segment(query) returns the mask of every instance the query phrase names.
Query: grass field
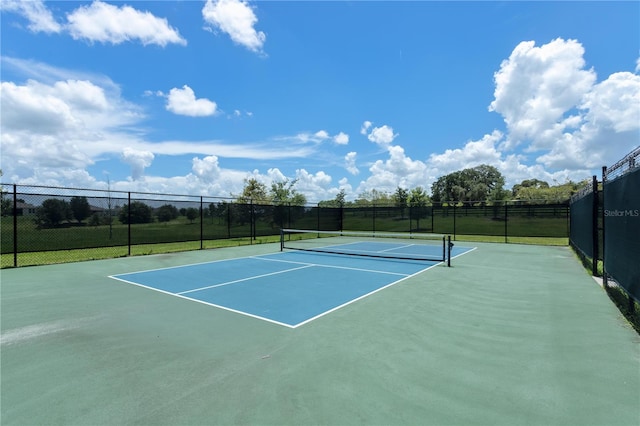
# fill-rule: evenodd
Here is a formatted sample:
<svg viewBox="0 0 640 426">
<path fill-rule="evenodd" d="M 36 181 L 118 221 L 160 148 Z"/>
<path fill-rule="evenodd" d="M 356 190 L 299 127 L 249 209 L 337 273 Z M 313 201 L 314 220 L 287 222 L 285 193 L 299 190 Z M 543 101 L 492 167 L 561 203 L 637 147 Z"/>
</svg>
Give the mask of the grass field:
<svg viewBox="0 0 640 426">
<path fill-rule="evenodd" d="M 56 228 L 38 228 L 31 216 L 21 216 L 17 218 L 17 265 L 22 266 L 59 263 L 158 253 L 164 253 L 276 241 L 280 226 L 275 223 L 276 215 L 266 210 L 257 212 L 255 219 L 255 240 L 250 239 L 252 228 L 250 223 L 216 217 L 205 217 L 201 224 L 199 219 L 192 221 L 183 216 L 171 221 L 129 225 L 116 221 L 111 225 L 90 226 L 86 224 L 68 223 Z M 410 219 L 409 213 L 392 208 L 374 210 L 358 209 L 346 209 L 341 214 L 339 209 L 298 209 L 283 219 L 286 228 L 335 230 L 339 229 L 387 232 L 422 232 L 453 235 L 454 239 L 481 242 L 502 242 L 549 245 L 567 245 L 568 224 L 565 212 L 548 207 L 535 214 L 522 210 L 506 219 L 494 217 L 493 212 L 490 208 L 449 211 L 434 211 L 432 216 Z M 13 217 L 2 217 L 1 222 L 2 268 L 15 266 Z"/>
</svg>

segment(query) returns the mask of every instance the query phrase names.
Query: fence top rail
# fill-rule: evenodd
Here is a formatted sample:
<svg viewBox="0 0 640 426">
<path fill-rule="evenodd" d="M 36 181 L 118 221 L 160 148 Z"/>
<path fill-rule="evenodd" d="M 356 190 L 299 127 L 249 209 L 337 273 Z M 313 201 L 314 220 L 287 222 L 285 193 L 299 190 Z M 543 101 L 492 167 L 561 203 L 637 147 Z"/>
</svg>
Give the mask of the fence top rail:
<svg viewBox="0 0 640 426">
<path fill-rule="evenodd" d="M 588 181 L 586 185 L 573 195 L 571 196 L 570 203 L 573 203 L 594 192 L 593 181 Z"/>
<path fill-rule="evenodd" d="M 161 197 L 201 198 L 208 200 L 212 199 L 237 203 L 235 199 L 230 197 L 210 196 L 205 196 L 190 194 L 158 193 L 152 192 L 128 191 L 105 188 L 87 188 L 65 187 L 42 185 L 4 183 L 0 182 L 0 186 L 6 193 L 8 188 L 15 186 L 18 193 L 22 194 L 39 195 L 75 195 L 71 192 L 77 192 L 97 194 L 108 194 L 112 195 L 116 194 L 120 194 L 125 197 L 131 194 L 132 197 L 144 196 Z M 35 190 L 42 190 L 44 189 L 55 190 L 60 192 L 56 194 L 49 192 L 35 192 Z M 62 192 L 69 192 L 64 194 Z"/>
<path fill-rule="evenodd" d="M 347 210 L 380 209 L 409 209 L 432 208 L 462 208 L 466 209 L 485 208 L 523 207 L 527 206 L 536 207 L 552 207 L 569 206 L 568 200 L 556 199 L 525 199 L 462 201 L 456 200 L 438 202 L 430 201 L 423 205 L 413 205 L 409 203 L 403 206 L 397 205 L 392 202 L 382 202 L 371 201 L 366 204 L 348 203 L 341 206 L 324 206 L 319 203 L 302 205 L 278 202 L 273 202 L 265 204 L 249 200 L 244 202 L 230 197 L 224 197 L 188 194 L 158 193 L 116 190 L 107 188 L 85 188 L 5 183 L 0 182 L 3 194 L 10 192 L 9 188 L 16 187 L 16 193 L 21 195 L 67 197 L 84 196 L 95 198 L 118 198 L 125 199 L 130 196 L 132 200 L 167 201 L 197 202 L 201 200 L 208 203 L 213 202 L 240 205 L 247 205 L 277 207 L 298 207 L 310 209 L 343 209 Z"/>
<path fill-rule="evenodd" d="M 615 179 L 624 175 L 639 167 L 640 167 L 640 146 L 638 146 L 623 158 L 611 166 L 605 169 L 603 174 L 604 180 L 610 180 Z"/>
</svg>

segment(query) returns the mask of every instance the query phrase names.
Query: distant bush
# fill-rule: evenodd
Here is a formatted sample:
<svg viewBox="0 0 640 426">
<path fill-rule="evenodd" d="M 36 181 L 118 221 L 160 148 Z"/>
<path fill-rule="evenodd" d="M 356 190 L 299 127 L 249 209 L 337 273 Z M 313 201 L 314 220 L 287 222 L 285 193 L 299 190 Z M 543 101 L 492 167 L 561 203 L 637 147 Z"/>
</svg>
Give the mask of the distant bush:
<svg viewBox="0 0 640 426">
<path fill-rule="evenodd" d="M 159 222 L 168 222 L 175 219 L 179 217 L 179 212 L 177 208 L 170 204 L 166 204 L 156 209 L 156 216 Z"/>
<path fill-rule="evenodd" d="M 69 221 L 73 219 L 73 213 L 68 202 L 64 200 L 56 198 L 50 198 L 43 201 L 42 206 L 37 209 L 34 221 L 39 227 L 54 227 L 58 226 L 65 221 Z"/>
<path fill-rule="evenodd" d="M 125 224 L 129 224 L 129 217 L 132 224 L 136 224 L 149 223 L 153 222 L 153 215 L 152 208 L 144 203 L 138 201 L 134 201 L 129 205 L 125 204 L 121 210 L 119 214 L 119 219 L 121 223 Z"/>
</svg>

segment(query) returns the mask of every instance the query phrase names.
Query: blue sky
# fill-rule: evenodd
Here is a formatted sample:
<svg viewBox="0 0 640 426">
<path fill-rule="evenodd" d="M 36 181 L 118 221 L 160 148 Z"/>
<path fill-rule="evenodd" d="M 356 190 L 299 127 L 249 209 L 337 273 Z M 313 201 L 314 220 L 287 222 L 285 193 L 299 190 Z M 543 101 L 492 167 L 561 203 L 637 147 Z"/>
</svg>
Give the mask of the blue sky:
<svg viewBox="0 0 640 426">
<path fill-rule="evenodd" d="M 429 187 L 441 175 L 481 164 L 495 165 L 506 178 L 508 187 L 525 179 L 536 178 L 558 183 L 587 178 L 640 144 L 640 2 L 297 2 L 220 0 L 214 1 L 49 2 L 2 0 L 1 13 L 1 92 L 2 182 L 96 188 L 131 190 L 219 196 L 239 195 L 247 178 L 255 178 L 269 186 L 273 181 L 297 180 L 296 187 L 311 203 L 332 198 L 343 188 L 351 200 L 368 190 L 392 192 L 397 188 Z"/>
</svg>

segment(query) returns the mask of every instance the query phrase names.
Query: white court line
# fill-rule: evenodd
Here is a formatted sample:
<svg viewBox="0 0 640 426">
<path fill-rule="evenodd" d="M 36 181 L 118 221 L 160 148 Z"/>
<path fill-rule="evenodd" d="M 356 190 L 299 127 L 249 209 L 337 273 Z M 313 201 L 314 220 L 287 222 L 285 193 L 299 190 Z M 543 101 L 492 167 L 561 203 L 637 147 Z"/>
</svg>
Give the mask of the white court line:
<svg viewBox="0 0 640 426">
<path fill-rule="evenodd" d="M 115 276 L 108 276 L 110 278 L 147 289 L 155 291 L 186 300 L 199 303 L 246 316 L 265 321 L 289 328 L 296 328 L 289 324 L 268 318 L 246 312 L 227 307 L 228 306 L 219 305 L 198 299 L 170 292 L 153 287 L 147 286 L 146 285 L 122 279 Z"/>
<path fill-rule="evenodd" d="M 175 294 L 181 295 L 208 289 L 225 286 L 241 282 L 252 280 L 284 273 L 286 273 L 311 267 L 316 265 L 309 264 L 305 264 L 307 265 L 280 271 L 278 271 L 249 277 L 226 282 L 185 291 L 176 293 Z"/>
<path fill-rule="evenodd" d="M 294 329 L 320 318 L 367 297 L 399 283 L 415 276 L 422 273 L 427 270 L 442 264 L 441 262 L 410 275 L 406 275 L 406 276 L 398 280 L 376 289 L 368 293 L 367 293 L 333 308 L 313 317 L 294 325 L 289 327 L 294 328 Z"/>
<path fill-rule="evenodd" d="M 408 274 L 393 272 L 376 270 L 360 268 L 348 267 L 333 265 L 293 261 L 268 258 L 256 257 L 258 259 L 267 261 L 288 263 L 305 265 L 319 267 L 339 269 L 359 271 L 362 272 L 366 272 L 384 274 L 402 276 L 407 278 Z"/>
<path fill-rule="evenodd" d="M 334 247 L 340 248 L 341 252 L 337 252 L 334 254 L 353 254 L 376 255 L 382 253 L 387 253 L 396 254 L 392 251 L 414 246 L 417 247 L 438 247 L 438 246 L 423 244 L 425 245 L 415 244 L 409 244 L 397 247 L 393 247 L 383 250 L 371 250 L 355 249 L 341 248 L 341 247 L 354 244 L 359 244 L 359 242 L 354 243 L 348 243 L 340 245 L 332 245 L 321 247 L 315 249 L 316 252 L 327 253 L 331 254 Z M 400 255 L 413 256 L 418 260 L 427 261 L 439 261 L 434 259 L 435 255 L 416 252 L 414 253 L 400 253 Z M 366 242 L 372 244 L 389 244 L 391 243 L 373 242 Z M 404 259 L 401 257 L 389 257 L 392 259 Z"/>
<path fill-rule="evenodd" d="M 268 255 L 255 255 L 244 257 L 203 262 L 191 264 L 168 267 L 115 275 L 110 275 L 109 278 L 158 292 L 221 309 L 293 329 L 297 328 L 367 297 L 421 273 L 427 270 L 442 264 L 444 262 L 440 262 L 411 274 L 404 274 L 385 271 L 321 264 L 292 261 L 263 257 Z M 193 292 L 202 289 L 196 289 L 178 293 L 174 293 L 121 278 L 119 276 L 132 274 L 136 273 L 178 268 L 211 263 L 215 263 L 249 258 L 267 261 L 289 263 L 303 265 L 297 268 L 293 268 L 283 271 L 257 276 L 222 284 L 227 285 L 232 283 L 280 273 L 284 273 L 311 267 L 319 267 L 350 270 L 373 273 L 377 273 L 400 276 L 401 278 L 382 287 L 376 289 L 315 316 L 293 325 L 257 315 L 190 297 L 183 295 L 186 293 Z M 475 247 L 468 251 L 472 251 L 476 249 Z M 456 257 L 467 253 L 462 253 Z M 220 286 L 219 284 L 211 287 Z"/>
<path fill-rule="evenodd" d="M 385 252 L 402 249 L 405 248 L 417 245 L 415 244 L 409 244 L 402 246 L 398 247 L 394 247 L 387 249 L 378 251 L 381 252 Z"/>
</svg>

